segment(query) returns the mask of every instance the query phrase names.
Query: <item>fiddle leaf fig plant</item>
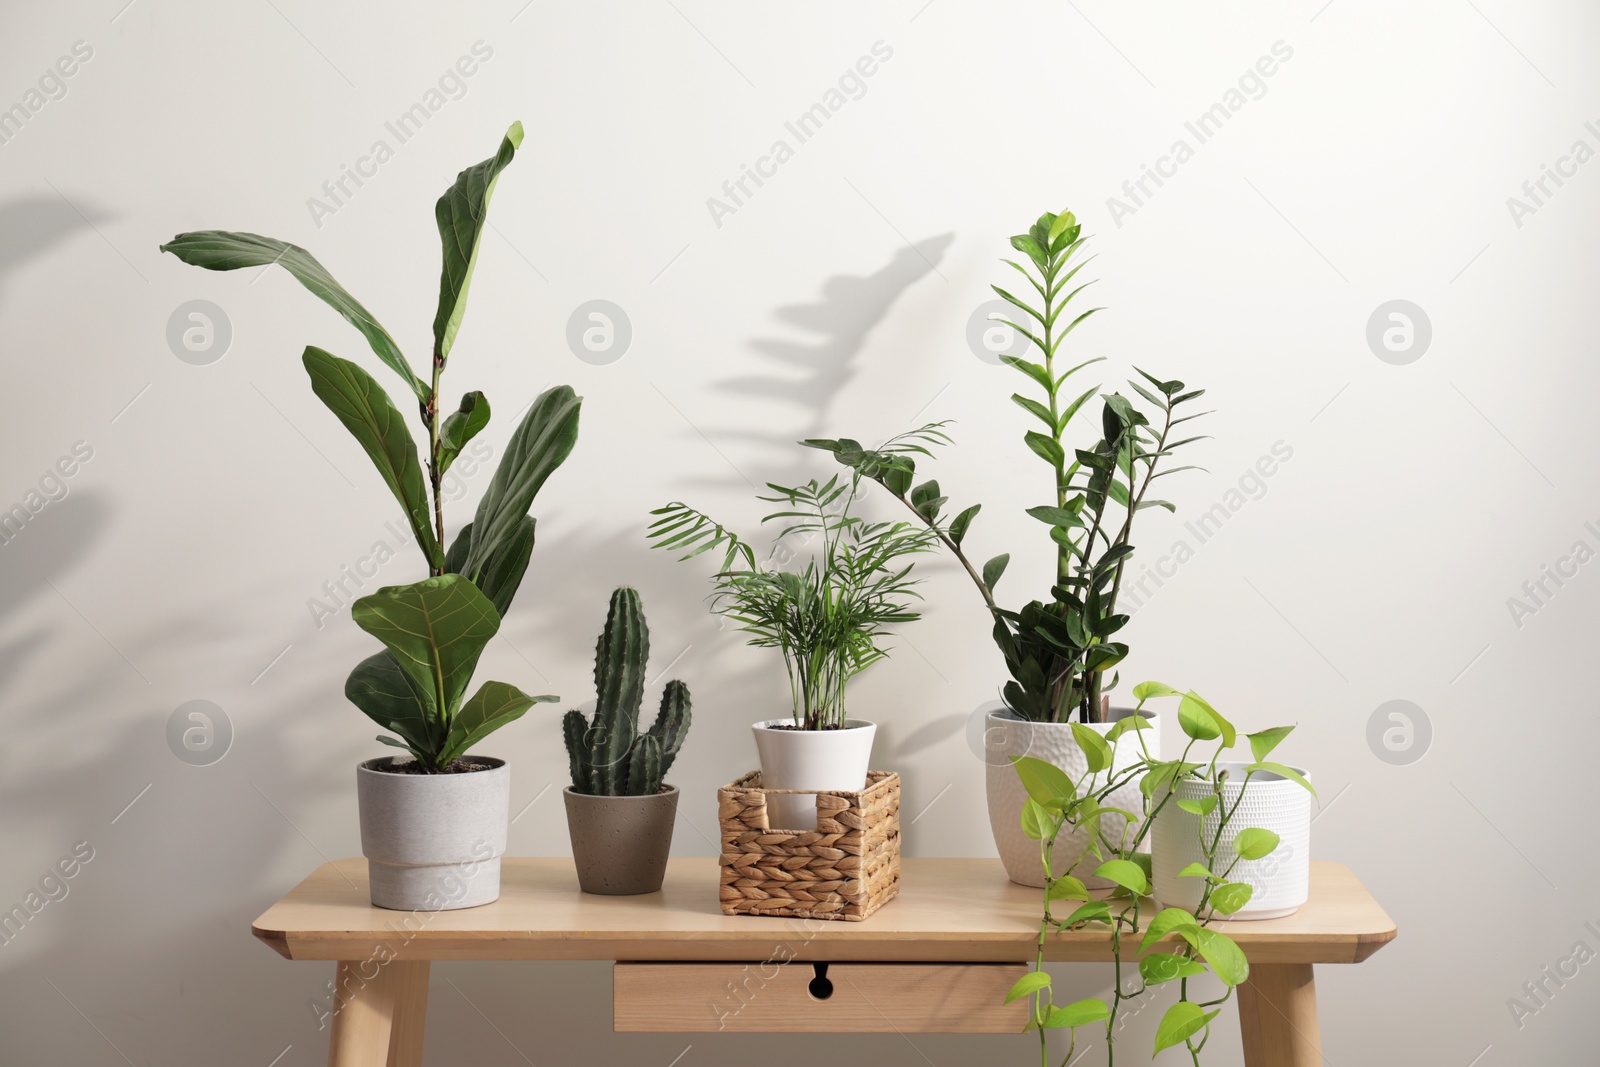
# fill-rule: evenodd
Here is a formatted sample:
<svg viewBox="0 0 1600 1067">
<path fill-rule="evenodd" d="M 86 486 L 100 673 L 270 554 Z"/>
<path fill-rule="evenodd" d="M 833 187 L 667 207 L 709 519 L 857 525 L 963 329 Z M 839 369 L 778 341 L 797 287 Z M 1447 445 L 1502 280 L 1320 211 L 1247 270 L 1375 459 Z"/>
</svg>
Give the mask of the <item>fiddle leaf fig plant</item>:
<svg viewBox="0 0 1600 1067">
<path fill-rule="evenodd" d="M 1069 381 L 1099 357 L 1062 368 L 1056 361 L 1066 337 L 1102 308 L 1068 312 L 1089 282 L 1068 288 L 1091 257 L 1082 256 L 1087 239 L 1072 213 L 1044 214 L 1025 232 L 1010 239 L 1028 262 L 1003 261 L 1026 279 L 1034 294 L 1023 299 L 996 285 L 993 291 L 1021 312 L 1001 321 L 1030 342 L 1038 359 L 1004 355 L 1003 362 L 1030 380 L 1032 395 L 1013 394 L 1011 399 L 1031 417 L 1022 442 L 1048 468 L 1049 496 L 1025 513 L 1046 526 L 1055 550 L 1049 597 L 1013 610 L 1000 606 L 993 591 L 1008 567 L 1010 554 L 999 554 L 978 568 L 962 546 L 981 504 L 946 515 L 946 496 L 935 479 L 916 484 L 916 458 L 952 441 L 943 423 L 927 424 L 870 449 L 851 439 L 810 439 L 801 443 L 831 452 L 839 462 L 887 487 L 963 566 L 993 616 L 993 637 L 1012 677 L 1002 690 L 1008 709 L 1025 720 L 1100 722 L 1104 716 L 1102 694 L 1116 682 L 1105 677 L 1129 652 L 1119 635 L 1129 618 L 1116 610 L 1125 570 L 1134 549 L 1130 539 L 1135 515 L 1152 507 L 1176 510 L 1170 502 L 1149 496 L 1154 480 L 1188 467 L 1167 468 L 1163 461 L 1200 437 L 1180 437 L 1176 427 L 1198 417 L 1185 407 L 1204 393 L 1141 371 L 1129 384 L 1147 408 L 1116 392 L 1101 397 L 1098 440 L 1086 449 L 1068 443 L 1068 430 L 1100 390 L 1068 388 Z"/>
<path fill-rule="evenodd" d="M 462 171 L 436 204 L 435 215 L 443 250 L 439 300 L 426 375 L 418 375 L 391 334 L 309 251 L 287 242 L 250 233 L 216 230 L 181 233 L 160 247 L 188 264 L 217 271 L 278 265 L 357 328 L 381 363 L 398 376 L 415 401 L 426 445 L 422 455 L 398 408 L 380 383 L 360 365 L 312 345 L 301 356 L 314 393 L 355 438 L 398 503 L 428 567 L 428 578 L 409 585 L 386 587 L 352 604 L 352 619 L 386 647 L 354 668 L 344 688 L 350 701 L 394 736 L 379 736 L 381 742 L 408 750 L 426 773 L 446 771 L 483 737 L 523 714 L 534 703 L 556 701 L 556 696 L 529 696 L 508 683 L 486 682 L 469 699 L 465 696 L 482 649 L 498 630 L 527 569 L 537 528 L 529 509 L 548 477 L 563 463 L 576 443 L 581 400 L 569 386 L 555 386 L 537 397 L 515 429 L 473 517 L 450 542 L 446 537 L 441 481 L 465 446 L 488 425 L 492 408 L 482 391 L 467 392 L 455 407 L 441 404 L 441 379 L 464 318 L 488 209 L 497 181 L 524 139 L 521 123 L 512 124 L 494 155 Z"/>
</svg>

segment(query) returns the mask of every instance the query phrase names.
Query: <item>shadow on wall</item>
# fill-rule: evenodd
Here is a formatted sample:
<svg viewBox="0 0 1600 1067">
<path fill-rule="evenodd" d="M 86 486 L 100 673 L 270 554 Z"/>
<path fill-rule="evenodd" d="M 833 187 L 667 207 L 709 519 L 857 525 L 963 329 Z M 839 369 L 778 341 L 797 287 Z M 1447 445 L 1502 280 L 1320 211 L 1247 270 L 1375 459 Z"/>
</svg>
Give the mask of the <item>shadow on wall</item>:
<svg viewBox="0 0 1600 1067">
<path fill-rule="evenodd" d="M 89 228 L 95 223 L 108 221 L 109 217 L 90 207 L 85 217 L 59 197 L 52 194 L 48 196 L 34 195 L 23 196 L 0 204 L 0 304 L 3 304 L 8 279 L 27 264 L 80 230 Z"/>
<path fill-rule="evenodd" d="M 802 438 L 824 436 L 834 428 L 830 416 L 835 401 L 857 375 L 855 364 L 872 331 L 887 318 L 892 307 L 910 287 L 936 269 L 955 238 L 951 233 L 928 238 L 896 253 L 885 266 L 869 275 L 835 275 L 824 281 L 818 300 L 779 307 L 775 315 L 780 321 L 807 333 L 807 339 L 761 338 L 751 344 L 767 363 L 767 372 L 736 377 L 721 382 L 717 388 L 740 398 L 783 402 L 802 409 L 804 418 L 789 429 L 765 433 L 743 429 L 729 430 L 724 436 L 769 446 L 777 461 L 773 468 L 751 473 L 756 482 L 804 480 L 799 472 L 813 467 L 794 442 Z"/>
</svg>

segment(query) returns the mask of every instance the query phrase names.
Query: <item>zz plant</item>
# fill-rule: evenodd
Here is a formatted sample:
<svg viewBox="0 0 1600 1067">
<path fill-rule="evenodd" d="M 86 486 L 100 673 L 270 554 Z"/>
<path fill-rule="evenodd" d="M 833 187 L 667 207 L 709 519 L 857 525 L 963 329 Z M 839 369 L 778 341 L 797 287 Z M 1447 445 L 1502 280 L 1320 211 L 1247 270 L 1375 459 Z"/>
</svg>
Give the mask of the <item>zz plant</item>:
<svg viewBox="0 0 1600 1067">
<path fill-rule="evenodd" d="M 1262 860 L 1277 848 L 1278 835 L 1261 828 L 1234 829 L 1233 820 L 1255 773 L 1270 772 L 1315 791 L 1299 773 L 1266 758 L 1294 728 L 1278 727 L 1247 735 L 1255 761 L 1247 765 L 1242 789 L 1230 805 L 1225 798 L 1226 770 L 1219 770 L 1218 758 L 1239 740 L 1234 725 L 1194 691 L 1185 693 L 1159 682 L 1146 682 L 1133 689 L 1140 711 L 1151 698 L 1181 696 L 1177 719 L 1188 741 L 1177 760 L 1156 761 L 1138 738 L 1145 757 L 1111 781 L 1082 788 L 1112 764 L 1112 747 L 1124 733 L 1148 728 L 1138 714 L 1117 721 L 1105 737 L 1074 723 L 1074 737 L 1086 759 L 1087 773 L 1076 783 L 1059 767 L 1030 756 L 1012 758 L 1028 796 L 1020 819 L 1027 836 L 1038 841 L 1046 881 L 1034 969 L 1013 985 L 1006 1002 L 1032 996 L 1028 1030 L 1038 1030 L 1041 1066 L 1049 1067 L 1048 1030 L 1068 1030 L 1071 1036 L 1062 1064 L 1074 1063 L 1079 1027 L 1103 1024 L 1108 1066 L 1115 1063 L 1117 1022 L 1126 1005 L 1173 981 L 1179 993 L 1158 1024 L 1153 1053 L 1181 1045 L 1198 1066 L 1212 1020 L 1249 974 L 1249 964 L 1238 944 L 1211 923 L 1238 911 L 1250 901 L 1252 885 L 1228 880 L 1239 860 Z M 1205 862 L 1192 864 L 1179 875 L 1202 880 L 1201 900 L 1194 911 L 1168 906 L 1149 916 L 1150 871 L 1148 854 L 1137 851 L 1166 805 L 1173 802 L 1200 818 L 1200 846 Z M 1052 934 L 1092 929 L 1108 931 L 1113 955 L 1112 999 L 1088 998 L 1062 1005 L 1054 1004 L 1044 959 Z M 1074 867 L 1055 877 L 1052 851 L 1061 832 L 1087 829 L 1090 844 Z M 1113 791 L 1135 780 L 1139 782 L 1143 811 L 1136 814 L 1105 805 Z M 1184 778 L 1212 784 L 1199 800 L 1175 797 L 1173 785 Z M 1079 874 L 1089 872 L 1116 885 L 1109 898 L 1094 899 Z M 1102 816 L 1112 811 L 1127 818 L 1116 840 L 1102 833 Z M 1198 987 L 1207 975 L 1221 984 L 1221 994 L 1205 1000 Z M 1075 905 L 1066 918 L 1057 918 L 1052 908 L 1060 901 Z M 1217 856 L 1227 850 L 1235 857 L 1219 872 Z M 1208 759 L 1199 758 L 1195 746 L 1214 742 Z M 1094 870 L 1074 873 L 1079 866 L 1093 862 Z"/>
<path fill-rule="evenodd" d="M 840 463 L 888 488 L 962 565 L 993 616 L 993 637 L 1012 675 L 1002 692 L 1010 711 L 1033 722 L 1102 721 L 1105 675 L 1128 654 L 1117 635 L 1129 618 L 1116 610 L 1125 568 L 1134 549 L 1130 539 L 1136 514 L 1153 506 L 1176 510 L 1170 502 L 1149 495 L 1155 479 L 1189 468 L 1165 466 L 1163 460 L 1200 437 L 1180 437 L 1176 428 L 1197 417 L 1184 408 L 1204 393 L 1142 371 L 1129 387 L 1149 406 L 1145 411 L 1118 392 L 1102 397 L 1098 440 L 1085 449 L 1068 444 L 1068 428 L 1100 390 L 1095 386 L 1075 394 L 1067 383 L 1099 357 L 1062 369 L 1057 358 L 1066 337 L 1101 308 L 1068 312 L 1089 282 L 1068 288 L 1091 257 L 1081 256 L 1087 240 L 1072 212 L 1044 215 L 1010 242 L 1028 262 L 1004 261 L 1026 279 L 1036 296 L 1023 299 L 996 285 L 994 291 L 1023 314 L 1002 321 L 1028 340 L 1038 359 L 1006 355 L 1002 361 L 1030 380 L 1035 394 L 1010 397 L 1039 425 L 1023 433 L 1024 444 L 1048 469 L 1050 496 L 1026 513 L 1046 526 L 1055 548 L 1050 597 L 1011 611 L 998 605 L 993 590 L 1008 566 L 1010 553 L 997 555 L 978 568 L 965 554 L 962 543 L 981 505 L 972 505 L 950 516 L 944 512 L 947 499 L 936 480 L 915 483 L 916 455 L 932 456 L 931 448 L 952 443 L 943 423 L 926 424 L 872 449 L 850 439 L 812 439 L 801 443 L 831 452 Z"/>
<path fill-rule="evenodd" d="M 651 796 L 658 793 L 685 739 L 692 718 L 689 688 L 680 680 L 666 683 L 657 717 L 647 733 L 639 734 L 638 728 L 649 648 L 649 633 L 638 592 L 625 586 L 612 592 L 606 624 L 596 647 L 595 674 L 597 701 L 592 722 L 575 709 L 567 711 L 562 721 L 575 793 L 606 796 Z"/>
<path fill-rule="evenodd" d="M 684 503 L 675 502 L 655 510 L 648 534 L 654 547 L 684 551 L 680 561 L 722 548 L 721 566 L 713 578 L 712 608 L 749 633 L 752 646 L 777 648 L 783 656 L 790 683 L 795 728 L 806 730 L 841 729 L 847 720 L 845 693 L 849 680 L 888 655 L 881 642 L 892 626 L 916 620 L 913 564 L 906 558 L 934 547 L 934 533 L 907 522 L 868 522 L 853 511 L 861 495 L 861 473 L 788 487 L 768 483 L 773 495 L 758 498 L 782 508 L 762 518 L 762 524 L 782 524 L 774 544 L 774 557 L 789 550 L 790 542 L 817 544 L 801 569 L 785 570 L 759 561 L 753 547 L 732 531 Z"/>
<path fill-rule="evenodd" d="M 190 265 L 220 271 L 279 265 L 357 328 L 381 363 L 399 376 L 415 403 L 428 448 L 422 458 L 396 406 L 381 385 L 360 365 L 310 345 L 301 357 L 315 393 L 357 440 L 400 505 L 428 567 L 429 577 L 410 585 L 387 587 L 352 604 L 352 619 L 387 647 L 356 666 L 345 685 L 347 698 L 393 735 L 377 739 L 409 751 L 424 772 L 444 772 L 476 742 L 553 696 L 532 697 L 504 682 L 488 681 L 469 698 L 465 695 L 483 647 L 499 628 L 525 573 L 535 539 L 535 521 L 528 511 L 544 482 L 569 455 L 576 441 L 581 401 L 567 385 L 540 394 L 516 428 L 472 519 L 447 546 L 441 482 L 459 453 L 490 421 L 490 405 L 482 392 L 470 391 L 448 412 L 441 404 L 441 379 L 462 323 L 492 192 L 524 137 L 520 122 L 512 124 L 495 155 L 462 171 L 436 204 L 435 215 L 444 250 L 428 377 L 419 377 L 391 334 L 307 250 L 280 240 L 242 232 L 206 231 L 181 233 L 160 247 Z"/>
</svg>

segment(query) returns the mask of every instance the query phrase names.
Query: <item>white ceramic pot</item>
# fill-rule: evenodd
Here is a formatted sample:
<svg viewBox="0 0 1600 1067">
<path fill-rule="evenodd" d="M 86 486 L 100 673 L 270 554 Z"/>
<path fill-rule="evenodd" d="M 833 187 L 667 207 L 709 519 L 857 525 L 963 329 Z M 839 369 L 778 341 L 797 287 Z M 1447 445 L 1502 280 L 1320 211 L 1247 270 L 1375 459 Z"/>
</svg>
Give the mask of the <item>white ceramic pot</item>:
<svg viewBox="0 0 1600 1067">
<path fill-rule="evenodd" d="M 1218 763 L 1218 769 L 1229 773 L 1219 807 L 1238 805 L 1218 846 L 1211 869 L 1220 876 L 1238 857 L 1231 844 L 1240 830 L 1253 827 L 1274 831 L 1281 841 L 1273 853 L 1257 861 L 1240 860 L 1227 876 L 1229 881 L 1251 884 L 1254 893 L 1244 908 L 1226 917 L 1231 920 L 1276 919 L 1293 913 L 1308 900 L 1311 795 L 1295 782 L 1267 772 L 1258 772 L 1244 789 L 1245 763 Z M 1207 863 L 1200 845 L 1202 818 L 1176 806 L 1177 797 L 1198 800 L 1214 791 L 1211 783 L 1188 779 L 1178 783 L 1174 800 L 1165 804 L 1154 821 L 1152 858 L 1154 895 L 1164 905 L 1192 911 L 1198 906 L 1203 887 L 1201 878 L 1177 876 L 1191 862 Z M 1217 831 L 1221 811 L 1216 810 L 1202 820 L 1208 841 Z"/>
<path fill-rule="evenodd" d="M 499 897 L 500 859 L 506 849 L 509 814 L 510 771 L 503 760 L 469 756 L 470 760 L 491 764 L 491 769 L 449 774 L 406 774 L 387 771 L 398 758 L 382 757 L 358 764 L 357 779 L 362 851 L 368 860 L 371 902 L 381 908 L 417 911 L 455 910 L 490 903 Z"/>
<path fill-rule="evenodd" d="M 1021 811 L 1027 795 L 1010 757 L 1030 755 L 1060 767 L 1080 787 L 1080 793 L 1097 789 L 1137 764 L 1144 754 L 1137 734 L 1142 734 L 1150 755 L 1159 759 L 1160 719 L 1151 712 L 1140 713 L 1152 724 L 1149 729 L 1128 732 L 1115 744 L 1113 767 L 1094 776 L 1089 775 L 1087 761 L 1074 738 L 1070 723 L 1037 723 L 1014 716 L 1008 709 L 989 713 L 984 739 L 988 808 L 994 841 L 1011 881 L 1040 888 L 1045 881 L 1038 842 L 1027 837 L 1020 826 Z M 1098 863 L 1092 856 L 1079 865 L 1087 846 L 1087 834 L 1081 830 L 1059 834 L 1053 851 L 1052 870 L 1057 877 L 1070 871 L 1091 889 L 1109 890 L 1113 883 L 1091 876 Z M 1136 778 L 1111 794 L 1103 803 L 1134 812 L 1143 811 L 1143 798 Z M 1125 817 L 1108 814 L 1102 818 L 1102 834 L 1113 839 L 1120 837 L 1126 823 Z M 1105 735 L 1120 718 L 1133 713 L 1131 709 L 1112 708 L 1109 722 L 1087 724 L 1093 731 Z"/>
<path fill-rule="evenodd" d="M 752 727 L 759 758 L 764 788 L 824 791 L 859 791 L 865 788 L 876 724 L 868 721 L 848 718 L 843 728 L 834 730 L 795 730 L 792 717 L 755 723 Z M 814 796 L 768 796 L 769 824 L 773 829 L 812 830 L 816 829 L 816 802 Z"/>
</svg>

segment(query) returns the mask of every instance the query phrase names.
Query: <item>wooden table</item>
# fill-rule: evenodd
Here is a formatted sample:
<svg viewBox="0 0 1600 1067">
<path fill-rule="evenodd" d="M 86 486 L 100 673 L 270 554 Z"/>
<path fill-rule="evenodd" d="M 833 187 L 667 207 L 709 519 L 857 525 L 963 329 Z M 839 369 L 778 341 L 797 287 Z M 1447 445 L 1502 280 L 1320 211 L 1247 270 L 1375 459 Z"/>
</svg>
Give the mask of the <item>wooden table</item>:
<svg viewBox="0 0 1600 1067">
<path fill-rule="evenodd" d="M 331 1067 L 419 1067 L 430 964 L 433 960 L 614 960 L 614 1028 L 619 1031 L 1018 1032 L 1026 1019 L 1026 1001 L 1003 1006 L 1004 992 L 1032 964 L 1041 905 L 1039 891 L 1010 883 L 995 859 L 904 859 L 900 896 L 863 923 L 721 915 L 715 858 L 673 858 L 661 893 L 631 897 L 600 897 L 579 893 L 571 858 L 504 859 L 500 900 L 482 907 L 441 913 L 390 912 L 369 905 L 365 860 L 349 859 L 322 866 L 255 921 L 253 933 L 288 959 L 336 961 L 336 992 L 329 1060 Z M 1396 926 L 1346 866 L 1313 862 L 1309 903 L 1288 919 L 1214 924 L 1239 943 L 1251 963 L 1251 977 L 1237 992 L 1247 1067 L 1318 1067 L 1322 1064 L 1313 975 L 1315 963 L 1360 963 L 1396 936 Z M 1109 962 L 1109 933 L 1085 931 L 1058 935 L 1046 945 L 1049 961 Z"/>
</svg>

